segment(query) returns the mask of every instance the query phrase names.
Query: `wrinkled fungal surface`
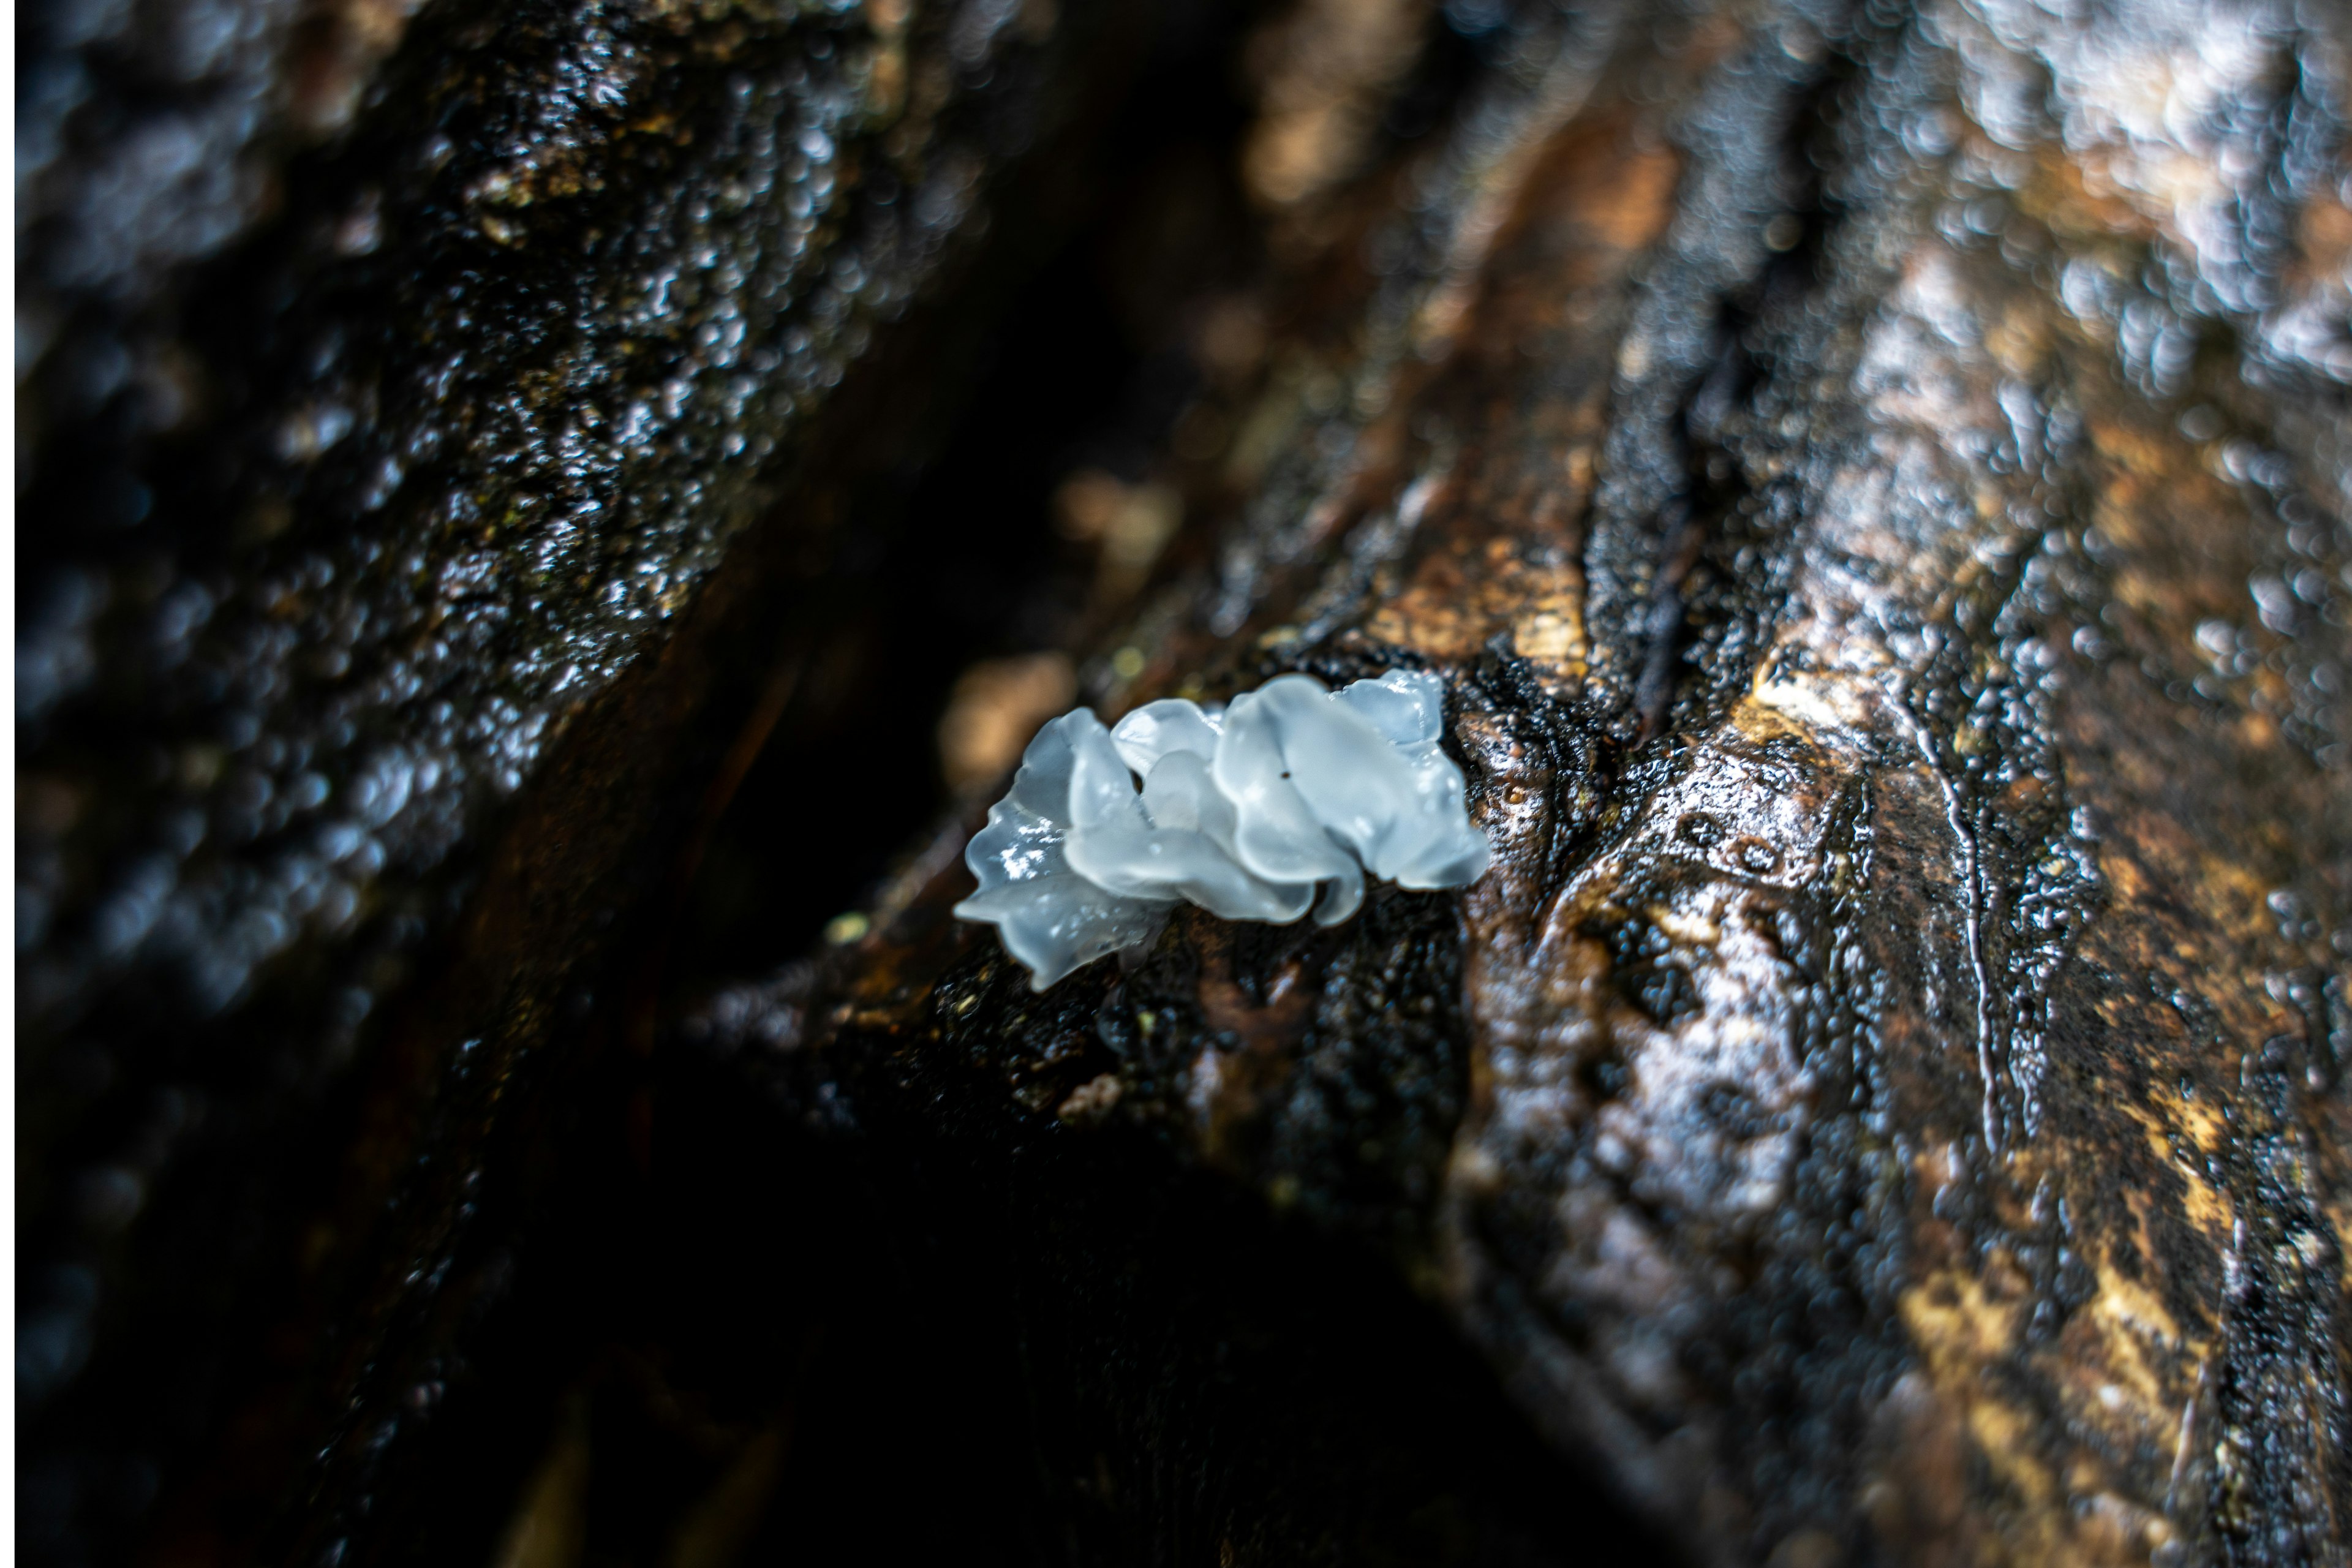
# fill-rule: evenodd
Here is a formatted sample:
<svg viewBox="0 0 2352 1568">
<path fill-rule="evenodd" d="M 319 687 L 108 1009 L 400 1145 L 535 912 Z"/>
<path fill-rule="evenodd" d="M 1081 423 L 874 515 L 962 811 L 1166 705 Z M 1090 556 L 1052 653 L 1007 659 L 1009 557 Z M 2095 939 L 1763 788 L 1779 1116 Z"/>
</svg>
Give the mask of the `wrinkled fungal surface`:
<svg viewBox="0 0 2352 1568">
<path fill-rule="evenodd" d="M 1486 869 L 1487 847 L 1464 815 L 1462 772 L 1439 748 L 1444 685 L 1426 672 L 1400 670 L 1330 691 L 1308 676 L 1285 676 L 1222 707 L 1168 698 L 1132 710 L 1109 730 L 1084 708 L 1049 721 L 1027 748 L 1012 788 L 964 852 L 980 890 L 954 907 L 960 919 L 991 923 L 1041 991 L 1079 965 L 1111 952 L 1138 953 L 1158 935 L 1173 903 L 1186 901 L 1222 918 L 1289 924 L 1314 908 L 1318 924 L 1337 925 L 1360 908 L 1367 873 L 1420 890 L 1465 885 Z"/>
<path fill-rule="evenodd" d="M 1250 385 L 1212 395 L 1228 443 L 1183 471 L 1231 504 L 1219 542 L 1166 584 L 1093 688 L 1108 716 L 1165 695 L 1213 699 L 1291 669 L 1330 680 L 1402 665 L 1435 672 L 1494 868 L 1462 895 L 1398 895 L 1416 947 L 1349 933 L 1273 938 L 1185 910 L 1128 974 L 1087 971 L 1045 1004 L 947 909 L 970 883 L 944 858 L 917 865 L 861 943 L 797 986 L 725 993 L 688 1035 L 738 1042 L 786 1106 L 823 1125 L 1003 1126 L 1007 1140 L 1144 1140 L 1260 1192 L 1274 1210 L 1365 1241 L 1448 1316 L 1553 1445 L 1704 1563 L 2318 1564 L 2352 1561 L 2352 151 L 2343 15 L 2289 4 L 1935 4 L 1595 6 L 1496 23 L 1451 125 L 1325 224 L 1328 257 Z"/>
</svg>

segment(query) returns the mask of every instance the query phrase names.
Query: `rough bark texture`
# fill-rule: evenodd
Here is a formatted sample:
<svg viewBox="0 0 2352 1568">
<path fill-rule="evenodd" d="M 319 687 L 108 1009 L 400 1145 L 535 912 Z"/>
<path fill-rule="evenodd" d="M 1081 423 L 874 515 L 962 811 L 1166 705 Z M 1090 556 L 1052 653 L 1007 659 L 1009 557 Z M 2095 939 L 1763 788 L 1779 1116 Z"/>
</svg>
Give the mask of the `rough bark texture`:
<svg viewBox="0 0 2352 1568">
<path fill-rule="evenodd" d="M 1284 670 L 1436 669 L 1496 870 L 1462 896 L 1384 892 L 1335 931 L 1177 920 L 1150 955 L 1035 993 L 984 932 L 951 921 L 967 817 L 940 828 L 824 954 L 735 985 L 667 944 L 684 886 L 837 639 L 843 540 L 895 516 L 873 480 L 953 409 L 964 331 L 1027 263 L 1136 44 L 1089 8 L 426 7 L 370 89 L 290 97 L 297 64 L 253 65 L 239 156 L 328 137 L 282 165 L 281 196 L 99 278 L 67 196 L 30 209 L 38 314 L 18 687 L 26 1402 L 36 1543 L 59 1562 L 128 1552 L 100 1522 L 164 1484 L 145 1550 L 168 1558 L 692 1562 L 954 1550 L 992 1561 L 1976 1563 L 2341 1564 L 2352 1560 L 2352 170 L 2345 23 L 2326 6 L 1753 4 L 1288 7 L 1245 50 L 1262 113 L 1240 149 L 1270 257 L 1251 294 L 1194 334 L 1194 388 L 1148 467 L 1191 518 L 1141 600 L 1092 603 L 1085 693 L 1106 716 L 1155 695 L 1221 696 Z M 779 817 L 753 874 L 790 890 L 818 835 L 875 835 L 852 755 L 734 808 Z M 391 12 L 247 16 L 258 61 L 377 58 Z M 61 117 L 55 193 L 136 138 L 129 111 Z M 869 1473 L 894 1464 L 969 1528 L 938 1535 Z M 52 18 L 53 54 L 121 63 Z"/>
<path fill-rule="evenodd" d="M 963 883 L 948 867 L 810 999 L 781 1071 L 852 1119 L 1001 1117 L 1035 1139 L 1150 1139 L 1382 1251 L 1482 1349 L 1521 1409 L 1696 1561 L 1714 1563 L 2344 1563 L 2352 1527 L 2347 878 L 2343 51 L 2318 14 L 2126 5 L 2069 18 L 1991 4 L 1895 16 L 1731 7 L 1676 16 L 1588 7 L 1556 35 L 1530 26 L 1444 147 L 1412 163 L 1333 255 L 1365 268 L 1283 347 L 1223 471 L 1246 497 L 1218 559 L 1141 623 L 1142 673 L 1098 689 L 1107 710 L 1170 691 L 1217 695 L 1286 668 L 1339 678 L 1406 663 L 1442 670 L 1496 869 L 1462 900 L 1394 898 L 1338 933 L 1248 931 L 1188 920 L 1127 973 L 1098 967 L 1035 999 L 991 943 L 940 914 Z"/>
<path fill-rule="evenodd" d="M 21 378 L 18 945 L 28 1543 L 116 1555 L 158 1490 L 204 1457 L 217 1471 L 173 1549 L 237 1552 L 283 1508 L 295 1458 L 324 1446 L 321 1516 L 291 1529 L 302 1552 L 323 1550 L 402 1454 L 398 1428 L 425 1422 L 453 1334 L 503 1288 L 496 1257 L 451 1267 L 514 1128 L 576 1064 L 537 1048 L 597 988 L 594 958 L 670 887 L 758 744 L 868 626 L 844 555 L 882 548 L 898 522 L 893 493 L 957 407 L 975 331 L 1072 216 L 1073 169 L 1160 24 L 1150 11 L 1054 16 L 1007 7 L 532 5 L 425 9 L 376 77 L 407 9 L 189 2 L 126 9 L 58 5 L 28 16 Z M 384 27 L 323 121 L 315 77 L 353 16 Z"/>
</svg>

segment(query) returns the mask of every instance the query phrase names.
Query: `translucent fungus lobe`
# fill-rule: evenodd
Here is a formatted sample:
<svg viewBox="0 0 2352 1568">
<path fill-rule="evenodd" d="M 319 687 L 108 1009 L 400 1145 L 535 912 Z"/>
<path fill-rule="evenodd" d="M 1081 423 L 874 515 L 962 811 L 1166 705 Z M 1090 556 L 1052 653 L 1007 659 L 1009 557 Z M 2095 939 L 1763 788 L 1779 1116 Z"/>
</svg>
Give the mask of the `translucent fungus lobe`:
<svg viewBox="0 0 2352 1568">
<path fill-rule="evenodd" d="M 1313 909 L 1320 924 L 1347 920 L 1360 905 L 1366 872 L 1419 889 L 1466 885 L 1486 870 L 1489 847 L 1466 817 L 1463 774 L 1441 749 L 1443 684 L 1429 673 L 1399 670 L 1331 692 L 1309 676 L 1286 675 L 1218 710 L 1172 699 L 1146 704 L 1108 730 L 1091 711 L 1080 708 L 1046 724 L 1028 747 L 1012 788 L 965 851 L 980 889 L 955 908 L 959 917 L 997 925 L 1007 950 L 1029 968 L 1039 990 L 1095 958 L 1152 942 L 1176 901 L 1190 901 L 1223 918 L 1288 924 Z"/>
</svg>

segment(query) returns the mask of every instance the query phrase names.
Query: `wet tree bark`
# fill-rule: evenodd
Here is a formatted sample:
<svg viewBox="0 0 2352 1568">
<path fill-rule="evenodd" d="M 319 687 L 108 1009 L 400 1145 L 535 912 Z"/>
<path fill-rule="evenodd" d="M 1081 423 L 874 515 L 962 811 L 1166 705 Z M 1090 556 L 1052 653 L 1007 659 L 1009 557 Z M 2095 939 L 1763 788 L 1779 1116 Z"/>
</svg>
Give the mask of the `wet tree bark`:
<svg viewBox="0 0 2352 1568">
<path fill-rule="evenodd" d="M 21 964 L 35 1236 L 33 1439 L 62 1560 L 131 1550 L 76 1521 L 163 1477 L 149 1552 L 339 1561 L 730 1561 L 840 1543 L 828 1440 L 870 1442 L 978 1521 L 978 1556 L 1237 1562 L 1687 1560 L 1705 1563 L 2342 1563 L 2352 1560 L 2352 752 L 2347 36 L 2327 12 L 2125 5 L 2071 18 L 1996 0 L 1972 6 L 1316 7 L 1259 31 L 1260 116 L 1243 146 L 1266 259 L 1192 321 L 1193 390 L 1146 466 L 1188 518 L 1140 592 L 1106 574 L 1075 636 L 1087 701 L 1225 696 L 1282 671 L 1437 670 L 1495 870 L 1460 896 L 1385 890 L 1333 931 L 1178 919 L 1150 954 L 1035 992 L 984 931 L 952 921 L 969 810 L 936 831 L 821 953 L 729 984 L 664 944 L 709 836 L 732 809 L 783 819 L 756 875 L 789 887 L 813 835 L 907 836 L 917 820 L 869 820 L 855 753 L 767 799 L 729 802 L 825 652 L 837 536 L 877 514 L 871 478 L 948 412 L 949 351 L 1054 189 L 1126 44 L 1073 5 L 780 16 L 751 7 L 425 12 L 355 132 L 302 164 L 258 267 L 184 295 L 272 328 L 195 436 L 62 414 L 43 451 L 128 450 L 195 496 L 38 559 L 20 805 L 38 921 Z M 691 1462 L 647 1462 L 604 1414 L 619 1387 Z M 865 1426 L 873 1402 L 934 1398 L 937 1438 Z M 100 480 L 58 458 L 26 495 L 62 510 Z M 122 290 L 75 304 L 64 355 L 128 307 Z M 160 1330 L 194 1280 L 202 1346 Z M 161 1376 L 172 1422 L 131 1414 Z M 583 1329 L 579 1297 L 628 1303 Z"/>
<path fill-rule="evenodd" d="M 981 337 L 1091 199 L 1096 137 L 1154 50 L 1164 15 L 736 5 L 297 6 L 258 3 L 32 11 L 21 246 L 18 966 L 26 1550 L 55 1561 L 335 1554 L 372 1513 L 375 1552 L 438 1550 L 399 1534 L 408 1521 L 470 1520 L 425 1481 L 377 1506 L 468 1363 L 457 1348 L 509 1293 L 519 1216 L 561 1159 L 550 1143 L 593 1062 L 644 1047 L 647 998 L 599 968 L 656 949 L 709 825 L 761 743 L 824 741 L 887 673 L 878 574 L 903 536 L 908 487 L 959 409 Z M 934 797 L 920 745 L 891 805 L 919 821 Z"/>
<path fill-rule="evenodd" d="M 1997 5 L 1894 17 L 1727 9 L 1672 19 L 1589 7 L 1555 33 L 1529 26 L 1443 144 L 1412 159 L 1370 210 L 1330 219 L 1336 282 L 1276 345 L 1266 377 L 1228 409 L 1235 439 L 1194 482 L 1239 492 L 1219 553 L 1157 600 L 1096 689 L 1105 712 L 1163 693 L 1222 696 L 1286 668 L 1343 679 L 1403 664 L 1440 670 L 1496 869 L 1463 898 L 1395 894 L 1338 931 L 1236 930 L 1195 914 L 1123 973 L 1103 964 L 1036 997 L 991 940 L 943 914 L 966 883 L 944 859 L 769 1033 L 786 1100 L 864 1125 L 997 1123 L 1006 1141 L 1143 1141 L 1253 1189 L 1297 1225 L 1359 1238 L 1450 1318 L 1549 1439 L 1700 1563 L 2343 1563 L 2352 1526 L 2347 955 L 2345 396 L 2341 131 L 2306 108 L 2344 61 L 2338 37 L 2123 8 L 2071 25 Z M 2196 118 L 2240 91 L 2273 105 L 2261 135 Z M 2140 90 L 2169 93 L 2163 130 L 2121 105 Z M 2260 143 L 2262 175 L 2218 170 Z"/>
</svg>

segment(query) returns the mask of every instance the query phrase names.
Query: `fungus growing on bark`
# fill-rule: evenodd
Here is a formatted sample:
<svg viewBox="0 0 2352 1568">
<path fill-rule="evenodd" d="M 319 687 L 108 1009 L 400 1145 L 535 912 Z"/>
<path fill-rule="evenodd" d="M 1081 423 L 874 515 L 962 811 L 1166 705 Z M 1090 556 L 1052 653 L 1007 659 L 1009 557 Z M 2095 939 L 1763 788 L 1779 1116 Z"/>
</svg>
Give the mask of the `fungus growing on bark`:
<svg viewBox="0 0 2352 1568">
<path fill-rule="evenodd" d="M 1222 918 L 1288 924 L 1309 912 L 1327 926 L 1349 919 L 1360 905 L 1366 873 L 1416 889 L 1465 886 L 1486 869 L 1489 847 L 1466 816 L 1463 773 L 1440 748 L 1444 688 L 1435 675 L 1402 669 L 1331 692 L 1309 676 L 1285 675 L 1219 709 L 1174 699 L 1150 702 L 1107 729 L 1090 710 L 1077 709 L 1047 723 L 1027 748 L 1013 785 L 965 852 L 980 889 L 954 908 L 961 918 L 995 924 L 1008 951 L 1029 968 L 1040 991 L 1090 960 L 1151 942 L 1176 901 L 1188 900 Z"/>
</svg>

